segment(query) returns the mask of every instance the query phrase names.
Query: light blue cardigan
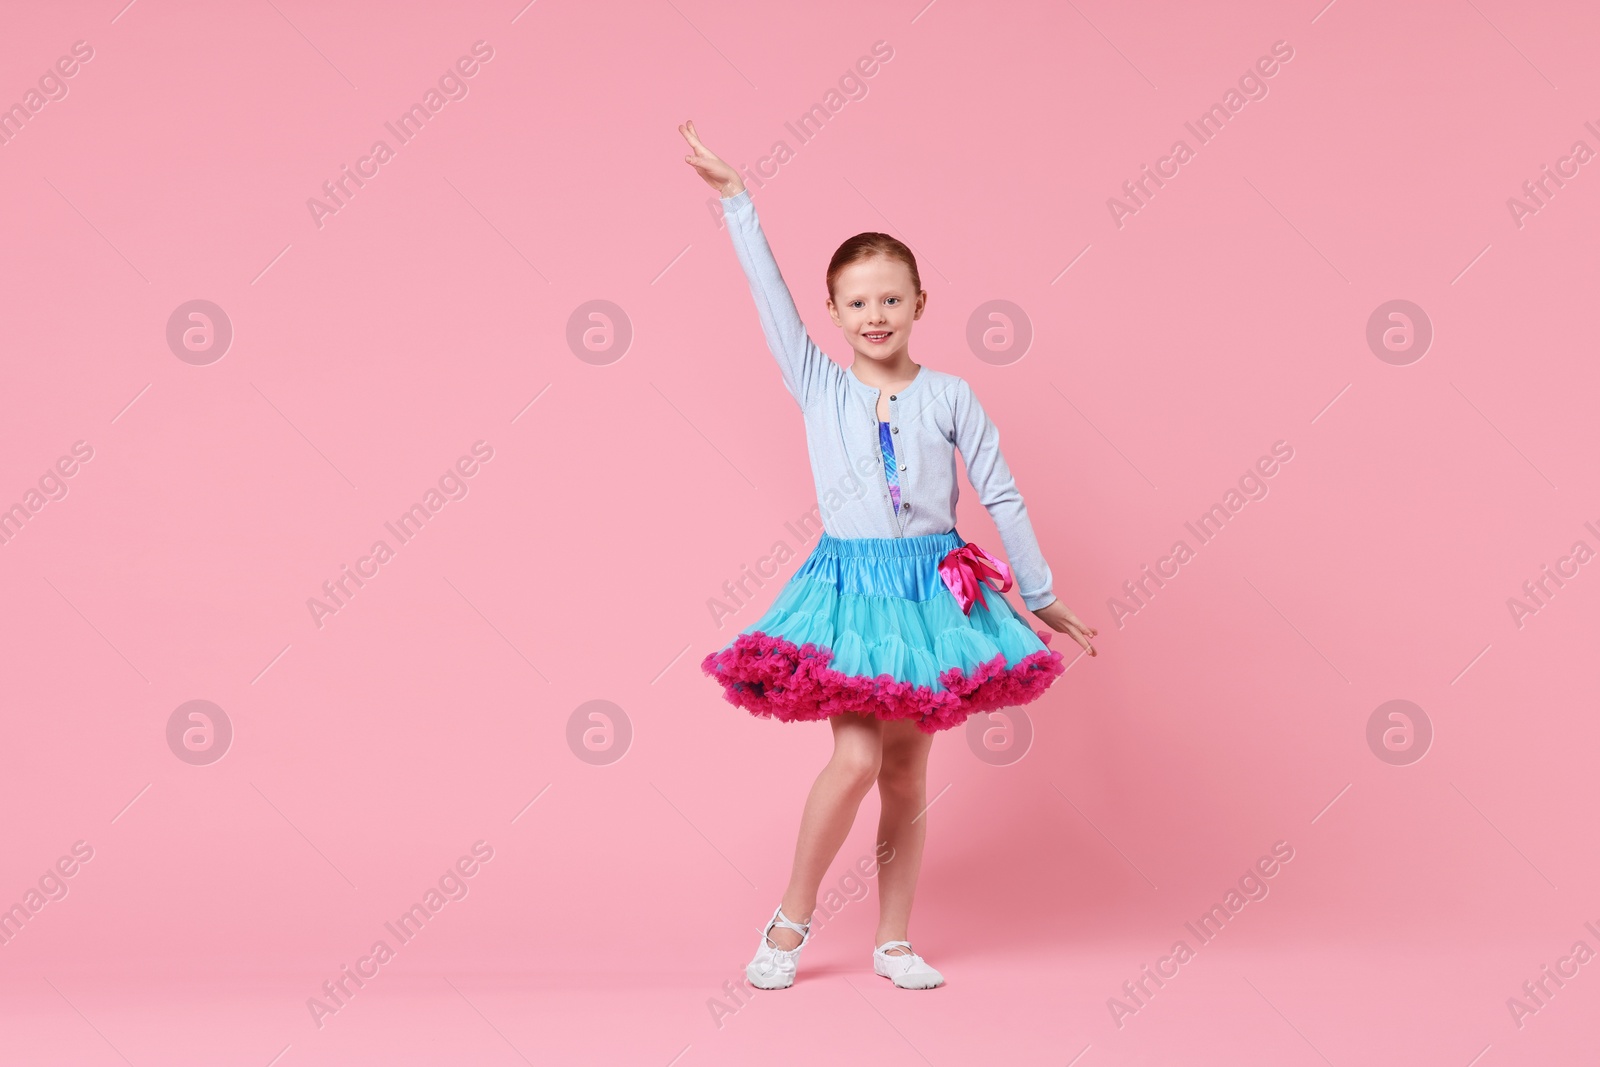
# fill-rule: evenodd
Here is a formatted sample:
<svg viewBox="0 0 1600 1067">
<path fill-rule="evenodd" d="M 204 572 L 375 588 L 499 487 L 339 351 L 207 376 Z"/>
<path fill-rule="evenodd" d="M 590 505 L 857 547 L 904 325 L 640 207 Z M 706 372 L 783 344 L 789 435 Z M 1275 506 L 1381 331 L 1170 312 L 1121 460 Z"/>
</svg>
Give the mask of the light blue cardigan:
<svg viewBox="0 0 1600 1067">
<path fill-rule="evenodd" d="M 953 531 L 958 493 L 955 451 L 959 448 L 971 482 L 1001 536 L 1018 594 L 1031 611 L 1055 601 L 1050 570 L 1042 555 L 1023 500 L 999 446 L 999 433 L 964 378 L 922 366 L 911 383 L 888 400 L 902 506 L 896 513 L 884 474 L 877 416 L 879 391 L 834 362 L 810 339 L 763 232 L 748 188 L 721 201 L 730 237 L 753 294 L 768 346 L 778 364 L 786 387 L 802 409 L 823 530 L 835 537 L 909 537 Z"/>
</svg>

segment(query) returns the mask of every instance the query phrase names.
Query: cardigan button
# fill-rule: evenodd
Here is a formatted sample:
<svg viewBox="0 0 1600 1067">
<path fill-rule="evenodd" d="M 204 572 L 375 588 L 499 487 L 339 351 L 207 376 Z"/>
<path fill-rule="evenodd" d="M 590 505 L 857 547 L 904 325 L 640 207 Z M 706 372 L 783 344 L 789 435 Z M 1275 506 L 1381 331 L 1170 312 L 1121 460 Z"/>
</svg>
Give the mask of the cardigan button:
<svg viewBox="0 0 1600 1067">
<path fill-rule="evenodd" d="M 907 502 L 902 504 L 902 510 L 909 510 L 909 502 Z"/>
<path fill-rule="evenodd" d="M 896 433 L 896 435 L 899 431 L 899 427 L 897 426 L 892 428 L 892 433 Z"/>
<path fill-rule="evenodd" d="M 897 399 L 897 395 L 891 394 L 890 399 L 890 400 L 894 400 Z"/>
</svg>

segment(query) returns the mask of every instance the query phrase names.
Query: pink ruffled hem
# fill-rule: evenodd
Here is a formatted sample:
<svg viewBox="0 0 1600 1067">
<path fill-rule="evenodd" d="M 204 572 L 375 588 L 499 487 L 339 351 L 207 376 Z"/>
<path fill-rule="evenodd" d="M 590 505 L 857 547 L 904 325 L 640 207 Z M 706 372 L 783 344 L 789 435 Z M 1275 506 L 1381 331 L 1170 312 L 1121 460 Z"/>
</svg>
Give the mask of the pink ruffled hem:
<svg viewBox="0 0 1600 1067">
<path fill-rule="evenodd" d="M 1049 649 L 1035 651 L 1008 668 L 1003 654 L 977 666 L 970 675 L 955 666 L 940 674 L 943 691 L 896 680 L 886 673 L 873 678 L 848 675 L 828 666 L 834 652 L 809 642 L 800 647 L 784 638 L 754 632 L 740 634 L 730 647 L 706 655 L 700 668 L 723 686 L 725 700 L 754 714 L 785 722 L 821 720 L 842 713 L 858 713 L 886 720 L 910 719 L 929 734 L 961 725 L 969 715 L 1033 702 L 1066 668 L 1061 652 Z M 1051 631 L 1035 631 L 1047 642 Z"/>
</svg>

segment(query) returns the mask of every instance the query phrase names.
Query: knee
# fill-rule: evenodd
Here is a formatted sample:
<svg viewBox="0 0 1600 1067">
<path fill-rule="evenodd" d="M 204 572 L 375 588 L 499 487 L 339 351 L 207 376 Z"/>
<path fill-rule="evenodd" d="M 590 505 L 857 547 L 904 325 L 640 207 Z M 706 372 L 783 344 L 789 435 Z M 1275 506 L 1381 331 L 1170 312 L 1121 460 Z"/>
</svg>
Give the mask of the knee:
<svg viewBox="0 0 1600 1067">
<path fill-rule="evenodd" d="M 882 763 L 881 750 L 867 746 L 852 746 L 835 750 L 832 762 L 836 772 L 845 778 L 853 788 L 866 792 L 878 778 Z"/>
<path fill-rule="evenodd" d="M 906 797 L 916 796 L 924 790 L 922 767 L 911 761 L 892 760 L 881 763 L 876 779 L 880 793 L 890 793 Z"/>
</svg>

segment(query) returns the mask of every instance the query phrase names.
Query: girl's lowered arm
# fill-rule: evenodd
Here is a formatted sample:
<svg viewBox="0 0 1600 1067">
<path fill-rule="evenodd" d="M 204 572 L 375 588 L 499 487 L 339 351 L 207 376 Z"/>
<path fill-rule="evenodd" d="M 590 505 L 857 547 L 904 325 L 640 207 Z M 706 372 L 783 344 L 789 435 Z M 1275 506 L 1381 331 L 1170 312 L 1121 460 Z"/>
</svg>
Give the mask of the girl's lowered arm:
<svg viewBox="0 0 1600 1067">
<path fill-rule="evenodd" d="M 954 394 L 954 412 L 956 444 L 963 457 L 969 478 L 981 502 L 988 511 L 1002 539 L 1006 555 L 1016 580 L 1018 593 L 1029 610 L 1037 610 L 1055 601 L 1052 573 L 1041 552 L 1022 497 L 1000 448 L 998 429 L 988 417 L 968 383 L 959 378 Z"/>
</svg>

